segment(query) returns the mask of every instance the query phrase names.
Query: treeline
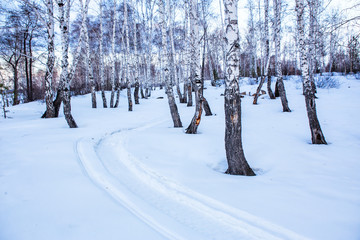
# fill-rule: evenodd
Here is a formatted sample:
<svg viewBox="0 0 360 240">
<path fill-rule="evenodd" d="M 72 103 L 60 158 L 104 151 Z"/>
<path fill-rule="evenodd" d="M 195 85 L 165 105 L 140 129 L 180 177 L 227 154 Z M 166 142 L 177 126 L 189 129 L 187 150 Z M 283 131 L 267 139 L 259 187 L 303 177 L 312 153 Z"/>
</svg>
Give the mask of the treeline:
<svg viewBox="0 0 360 240">
<path fill-rule="evenodd" d="M 26 0 L 20 0 L 16 8 L 3 6 L 1 10 L 4 16 L 1 29 L 1 81 L 8 86 L 13 95 L 13 104 L 17 104 L 21 100 L 26 102 L 45 98 L 45 84 L 47 41 L 47 24 L 48 12 L 45 4 L 39 4 Z M 108 1 L 103 0 L 101 4 L 102 11 L 100 15 L 100 5 L 94 1 L 91 5 L 93 10 L 86 15 L 91 64 L 96 92 L 101 90 L 101 78 L 104 82 L 103 88 L 107 91 L 126 87 L 124 67 L 126 38 L 124 8 L 124 2 Z M 314 73 L 333 72 L 351 73 L 360 71 L 359 33 L 353 30 L 344 31 L 345 18 L 340 11 L 326 9 L 322 1 L 307 1 L 307 11 L 309 15 L 305 21 L 311 21 L 311 18 L 316 18 L 314 29 L 308 39 L 309 55 L 315 55 L 312 68 Z M 144 0 L 140 1 L 128 1 L 127 14 L 130 64 L 129 72 L 132 76 L 130 84 L 135 84 L 134 73 L 138 72 L 139 83 L 144 97 L 150 94 L 151 87 L 164 85 L 159 73 L 160 69 L 160 32 L 158 7 L 155 0 Z M 270 1 L 269 21 L 265 22 L 264 13 L 266 2 L 249 0 L 245 3 L 249 13 L 245 35 L 240 36 L 240 74 L 244 77 L 259 77 L 265 73 L 266 40 L 270 41 L 270 52 L 269 75 L 275 75 L 274 30 L 274 15 Z M 211 8 L 212 1 L 200 1 L 198 5 L 200 28 L 203 75 L 207 79 L 224 79 L 225 54 L 223 46 L 224 25 L 221 10 Z M 187 1 L 169 0 L 172 10 L 166 13 L 166 21 L 171 23 L 173 35 L 172 40 L 168 35 L 169 47 L 174 46 L 174 60 L 178 81 L 183 82 L 184 78 L 178 77 L 184 74 L 184 62 L 188 42 L 185 38 L 186 24 L 185 7 Z M 281 15 L 281 19 L 287 20 L 282 26 L 281 69 L 283 75 L 297 75 L 301 73 L 296 29 L 294 22 L 286 23 L 295 13 Z M 71 84 L 72 95 L 91 93 L 91 85 L 89 81 L 85 47 L 84 46 Z M 72 1 L 72 12 L 76 17 L 69 25 L 70 56 L 74 57 L 79 40 L 82 23 L 81 9 L 79 1 Z M 55 94 L 58 87 L 60 72 L 60 55 L 56 54 L 54 65 L 51 89 Z M 56 26 L 55 32 L 58 32 L 58 1 L 54 1 L 53 16 Z M 59 39 L 55 37 L 54 48 L 59 54 L 61 48 Z M 135 47 L 136 47 L 138 63 L 134 64 Z M 102 59 L 100 55 L 100 38 L 102 38 Z M 269 38 L 265 33 L 265 27 L 269 28 Z M 283 2 L 285 13 L 289 12 Z M 312 11 L 310 16 L 311 8 L 316 8 L 317 12 Z M 115 46 L 112 51 L 112 40 Z M 99 68 L 103 64 L 103 71 Z M 99 28 L 102 21 L 102 29 Z"/>
</svg>

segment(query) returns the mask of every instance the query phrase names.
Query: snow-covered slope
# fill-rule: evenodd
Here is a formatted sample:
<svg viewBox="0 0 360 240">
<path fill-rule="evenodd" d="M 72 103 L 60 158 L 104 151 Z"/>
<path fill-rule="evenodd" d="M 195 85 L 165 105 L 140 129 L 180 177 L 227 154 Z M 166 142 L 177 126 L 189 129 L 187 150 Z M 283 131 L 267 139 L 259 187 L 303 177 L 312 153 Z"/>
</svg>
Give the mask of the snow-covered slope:
<svg viewBox="0 0 360 240">
<path fill-rule="evenodd" d="M 183 104 L 178 105 L 184 128 L 173 129 L 164 90 L 155 91 L 151 98 L 134 107 L 134 112 L 127 112 L 126 97 L 122 96 L 120 109 L 91 109 L 90 95 L 76 97 L 72 99 L 73 116 L 79 125 L 79 129 L 69 129 L 64 119 L 39 119 L 45 107 L 43 103 L 37 102 L 11 107 L 8 115 L 12 118 L 0 120 L 0 239 L 4 240 L 109 239 L 184 239 L 188 240 L 213 239 L 360 239 L 360 129 L 360 81 L 350 78 L 339 77 L 341 84 L 339 89 L 318 89 L 317 110 L 323 131 L 329 144 L 325 146 L 310 145 L 310 132 L 300 83 L 294 80 L 285 81 L 291 113 L 283 113 L 280 101 L 261 97 L 257 106 L 251 105 L 252 97 L 246 96 L 242 101 L 243 139 L 245 154 L 249 163 L 257 173 L 255 177 L 232 176 L 223 174 L 226 169 L 224 142 L 223 88 L 206 87 L 205 94 L 215 116 L 203 117 L 197 135 L 186 135 L 184 130 L 191 120 L 194 110 Z M 241 90 L 254 93 L 256 86 L 244 85 Z"/>
</svg>

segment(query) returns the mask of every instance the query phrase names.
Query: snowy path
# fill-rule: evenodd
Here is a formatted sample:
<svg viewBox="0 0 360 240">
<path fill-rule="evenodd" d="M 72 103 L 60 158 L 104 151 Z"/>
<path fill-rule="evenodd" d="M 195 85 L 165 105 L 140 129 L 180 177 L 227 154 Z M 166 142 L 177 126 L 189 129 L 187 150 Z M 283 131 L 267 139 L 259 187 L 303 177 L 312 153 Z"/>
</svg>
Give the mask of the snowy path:
<svg viewBox="0 0 360 240">
<path fill-rule="evenodd" d="M 82 139 L 77 142 L 76 149 L 79 161 L 85 172 L 94 183 L 114 198 L 118 203 L 126 208 L 137 217 L 168 239 L 180 240 L 201 239 L 264 239 L 268 240 L 277 239 L 307 239 L 302 236 L 236 208 L 228 206 L 220 202 L 185 187 L 171 179 L 159 174 L 137 159 L 125 149 L 127 137 L 133 131 L 142 131 L 164 122 L 161 121 L 137 128 L 120 130 L 98 139 Z"/>
</svg>

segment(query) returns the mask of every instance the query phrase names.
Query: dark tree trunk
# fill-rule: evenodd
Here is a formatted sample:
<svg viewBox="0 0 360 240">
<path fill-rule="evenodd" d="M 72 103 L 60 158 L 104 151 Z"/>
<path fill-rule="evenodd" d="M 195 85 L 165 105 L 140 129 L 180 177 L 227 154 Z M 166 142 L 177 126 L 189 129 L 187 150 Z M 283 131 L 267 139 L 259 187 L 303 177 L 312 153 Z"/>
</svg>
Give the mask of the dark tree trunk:
<svg viewBox="0 0 360 240">
<path fill-rule="evenodd" d="M 262 87 L 265 80 L 265 77 L 263 76 L 262 75 L 256 92 L 254 97 L 253 104 L 255 105 L 257 104 L 257 100 L 260 95 L 260 91 Z"/>
<path fill-rule="evenodd" d="M 288 107 L 288 103 L 286 95 L 285 87 L 283 82 L 283 78 L 281 75 L 279 78 L 278 76 L 277 83 L 278 89 L 282 104 L 283 108 L 283 112 L 291 112 L 290 108 Z"/>
<path fill-rule="evenodd" d="M 131 84 L 129 80 L 127 80 L 127 89 L 128 105 L 128 111 L 132 111 L 133 109 L 133 107 L 131 95 Z"/>
<path fill-rule="evenodd" d="M 15 65 L 14 67 L 13 65 L 14 77 L 14 90 L 13 95 L 14 93 L 13 100 L 13 105 L 15 105 L 19 104 L 18 95 L 18 74 L 17 65 Z"/>
<path fill-rule="evenodd" d="M 197 133 L 197 129 L 199 125 L 201 120 L 202 110 L 202 105 L 203 99 L 201 95 L 199 96 L 200 91 L 196 91 L 195 89 L 195 98 L 196 106 L 195 113 L 186 131 L 187 134 L 195 134 Z"/>
<path fill-rule="evenodd" d="M 311 93 L 305 93 L 305 101 L 309 123 L 310 128 L 311 132 L 312 144 L 327 144 L 327 143 L 321 129 L 320 124 L 317 117 L 315 99 L 315 95 Z"/>
<path fill-rule="evenodd" d="M 107 108 L 107 102 L 104 89 L 104 86 L 102 86 L 101 94 L 102 96 L 103 104 L 103 108 Z"/>
<path fill-rule="evenodd" d="M 184 82 L 183 87 L 184 91 L 183 98 L 183 100 L 184 98 L 183 103 L 187 103 L 188 101 L 187 97 L 188 99 L 187 93 L 188 95 L 187 90 L 187 86 L 186 82 Z"/>
<path fill-rule="evenodd" d="M 118 84 L 116 84 L 115 90 L 116 96 L 116 100 L 114 105 L 113 108 L 117 108 L 119 106 L 120 96 L 120 89 L 121 87 L 119 82 Z"/>
<path fill-rule="evenodd" d="M 139 104 L 139 89 L 140 85 L 138 81 L 136 79 L 135 85 L 134 96 L 134 100 L 135 104 Z"/>
<path fill-rule="evenodd" d="M 189 81 L 186 85 L 187 85 L 187 90 L 188 96 L 187 107 L 193 106 L 192 95 L 192 85 Z"/>
<path fill-rule="evenodd" d="M 228 168 L 226 172 L 227 174 L 238 175 L 254 176 L 255 174 L 248 164 L 246 160 L 242 146 L 241 131 L 241 101 L 239 92 L 240 92 L 239 88 L 235 86 L 235 89 L 227 88 L 225 90 L 225 119 L 226 123 L 225 138 L 225 143 L 226 155 L 228 163 Z M 236 86 L 236 83 L 232 84 Z"/>
<path fill-rule="evenodd" d="M 76 128 L 78 127 L 73 117 L 72 118 L 71 109 L 71 100 L 70 91 L 67 89 L 65 89 L 62 93 L 63 106 L 65 118 L 70 128 Z"/>
<path fill-rule="evenodd" d="M 202 102 L 205 113 L 205 116 L 211 116 L 213 115 L 211 111 L 211 109 L 209 105 L 207 100 L 205 100 L 207 99 L 203 97 Z"/>
</svg>

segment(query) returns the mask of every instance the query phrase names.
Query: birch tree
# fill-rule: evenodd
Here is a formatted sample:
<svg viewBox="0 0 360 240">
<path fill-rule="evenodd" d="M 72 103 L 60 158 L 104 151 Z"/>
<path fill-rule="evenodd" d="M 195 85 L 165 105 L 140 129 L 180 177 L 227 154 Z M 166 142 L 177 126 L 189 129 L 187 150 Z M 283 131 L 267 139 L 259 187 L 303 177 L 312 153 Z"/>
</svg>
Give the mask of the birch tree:
<svg viewBox="0 0 360 240">
<path fill-rule="evenodd" d="M 176 56 L 175 49 L 173 32 L 174 24 L 174 18 L 175 12 L 174 1 L 172 0 L 168 0 L 167 11 L 168 20 L 169 24 L 169 33 L 171 50 L 170 53 L 170 65 L 171 77 L 175 83 L 178 96 L 179 97 L 180 103 L 184 103 L 184 99 L 180 89 L 178 75 L 176 67 L 176 60 L 175 62 Z"/>
<path fill-rule="evenodd" d="M 184 35 L 185 41 L 185 73 L 184 86 L 187 90 L 186 91 L 188 95 L 187 107 L 193 106 L 192 93 L 192 85 L 190 80 L 191 70 L 191 66 L 190 45 L 190 37 L 189 16 L 189 0 L 185 0 L 185 21 L 184 25 L 185 37 Z M 184 92 L 185 93 L 185 89 Z"/>
<path fill-rule="evenodd" d="M 111 81 L 111 91 L 110 104 L 110 108 L 113 108 L 114 106 L 115 88 L 115 73 L 116 69 L 115 68 L 116 64 L 115 53 L 115 41 L 116 25 L 117 21 L 116 6 L 116 0 L 114 0 L 113 3 L 113 20 L 112 29 L 111 48 L 112 62 Z"/>
<path fill-rule="evenodd" d="M 100 67 L 100 71 L 99 76 L 100 74 L 101 93 L 103 102 L 103 108 L 107 108 L 107 102 L 105 94 L 105 87 L 104 68 L 104 61 L 103 42 L 103 0 L 100 0 L 99 3 L 99 16 L 100 24 L 99 28 L 100 32 L 99 41 L 99 50 L 100 64 L 99 69 Z"/>
<path fill-rule="evenodd" d="M 275 47 L 275 57 L 276 65 L 275 69 L 276 69 L 277 82 L 276 82 L 281 100 L 282 105 L 283 109 L 283 112 L 291 112 L 291 111 L 288 105 L 285 88 L 283 81 L 282 71 L 281 66 L 280 45 L 281 37 L 280 39 L 281 23 L 281 15 L 280 17 L 281 9 L 281 0 L 274 0 L 273 2 L 274 6 L 275 22 L 274 31 L 275 31 L 274 35 Z"/>
<path fill-rule="evenodd" d="M 300 63 L 302 75 L 305 101 L 311 134 L 312 142 L 314 144 L 327 144 L 324 136 L 321 129 L 317 116 L 315 101 L 315 92 L 312 86 L 311 78 L 309 76 L 309 66 L 306 48 L 305 35 L 304 11 L 305 7 L 304 4 L 304 0 L 296 0 L 297 25 L 297 29 L 298 33 L 299 41 L 298 41 L 300 53 Z"/>
<path fill-rule="evenodd" d="M 87 16 L 88 8 L 90 0 L 86 0 L 85 5 L 84 7 L 83 2 L 83 0 L 79 0 L 82 12 L 82 27 L 84 30 L 84 36 L 85 40 L 84 42 L 85 48 L 85 52 L 86 56 L 85 57 L 87 65 L 86 64 L 87 69 L 88 77 L 90 81 L 91 95 L 92 104 L 92 108 L 96 108 L 97 106 L 96 98 L 95 83 L 94 77 L 93 70 L 90 53 L 89 38 L 89 36 L 87 24 Z"/>
<path fill-rule="evenodd" d="M 128 106 L 128 111 L 132 111 L 133 109 L 133 107 L 131 95 L 131 85 L 129 73 L 130 61 L 130 55 L 129 36 L 129 32 L 128 15 L 127 0 L 124 0 L 124 17 L 125 37 L 125 47 L 126 51 L 125 60 L 125 79 L 127 88 Z"/>
<path fill-rule="evenodd" d="M 77 125 L 71 113 L 71 104 L 70 83 L 70 79 L 68 69 L 68 60 L 69 38 L 69 29 L 70 7 L 70 0 L 58 0 L 57 3 L 58 3 L 60 18 L 61 42 L 62 49 L 61 52 L 62 57 L 61 64 L 61 70 L 60 81 L 59 85 L 61 90 L 61 95 L 63 106 L 65 118 L 70 128 L 77 128 Z M 80 34 L 81 39 L 83 34 Z"/>
<path fill-rule="evenodd" d="M 161 73 L 163 76 L 165 83 L 165 89 L 167 96 L 174 127 L 182 127 L 182 124 L 175 100 L 172 86 L 170 81 L 170 77 L 169 60 L 167 50 L 167 40 L 166 27 L 165 4 L 165 0 L 159 0 L 158 3 L 160 18 L 160 23 L 159 23 L 161 31 L 161 49 L 162 53 L 161 55 L 162 69 Z"/>
<path fill-rule="evenodd" d="M 195 93 L 195 113 L 190 124 L 186 130 L 186 133 L 191 134 L 197 134 L 197 129 L 200 123 L 203 109 L 202 102 L 203 104 L 203 97 L 201 89 L 202 85 L 201 76 L 200 57 L 199 32 L 199 21 L 197 13 L 197 0 L 190 0 L 189 4 L 190 30 L 190 47 L 191 67 L 191 71 L 190 76 L 191 80 Z"/>
<path fill-rule="evenodd" d="M 55 31 L 54 16 L 54 5 L 53 0 L 47 0 L 46 4 L 47 14 L 46 20 L 47 34 L 47 58 L 45 80 L 45 91 L 46 111 L 45 118 L 51 118 L 55 117 L 55 110 L 53 102 L 52 83 L 54 66 L 55 62 L 55 49 L 54 42 L 55 34 L 54 29 Z"/>
<path fill-rule="evenodd" d="M 236 175 L 241 175 L 254 176 L 255 174 L 246 161 L 242 145 L 241 130 L 242 130 L 241 123 L 241 104 L 240 91 L 238 81 L 240 76 L 239 65 L 239 50 L 240 52 L 237 7 L 238 0 L 224 0 L 226 33 L 225 36 L 226 51 L 225 92 L 224 96 L 225 100 L 225 147 L 228 166 L 226 173 Z"/>
<path fill-rule="evenodd" d="M 134 94 L 134 100 L 135 104 L 139 104 L 139 89 L 140 85 L 139 81 L 140 69 L 139 58 L 137 46 L 138 42 L 137 35 L 137 22 L 135 17 L 135 15 L 133 20 L 134 22 L 133 32 L 134 46 L 134 62 L 133 60 L 134 72 L 135 85 Z M 137 1 L 133 1 L 134 14 L 134 16 L 137 11 L 136 2 Z"/>
</svg>

